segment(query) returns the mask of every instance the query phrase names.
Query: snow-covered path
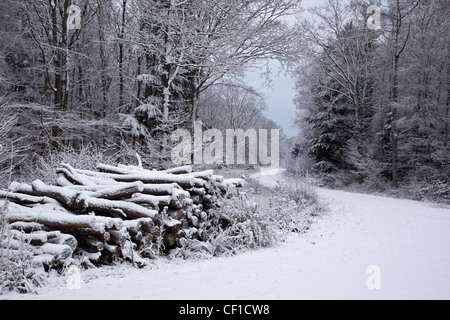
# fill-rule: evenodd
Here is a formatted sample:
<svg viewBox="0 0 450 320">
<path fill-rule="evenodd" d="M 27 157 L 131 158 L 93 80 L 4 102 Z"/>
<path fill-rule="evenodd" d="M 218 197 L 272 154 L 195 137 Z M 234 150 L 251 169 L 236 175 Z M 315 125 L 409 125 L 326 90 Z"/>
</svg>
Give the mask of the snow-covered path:
<svg viewBox="0 0 450 320">
<path fill-rule="evenodd" d="M 331 213 L 321 217 L 307 235 L 292 236 L 289 241 L 273 248 L 244 253 L 237 256 L 198 261 L 157 262 L 157 268 L 141 270 L 128 268 L 102 270 L 103 274 L 83 272 L 81 290 L 69 291 L 65 286 L 42 289 L 40 296 L 25 296 L 32 299 L 196 299 L 200 300 L 223 299 L 270 299 L 450 299 L 450 210 L 434 208 L 418 202 L 319 189 L 319 195 L 329 203 Z M 369 290 L 367 284 L 370 275 L 366 272 L 369 266 L 378 266 L 380 273 L 381 290 Z"/>
</svg>

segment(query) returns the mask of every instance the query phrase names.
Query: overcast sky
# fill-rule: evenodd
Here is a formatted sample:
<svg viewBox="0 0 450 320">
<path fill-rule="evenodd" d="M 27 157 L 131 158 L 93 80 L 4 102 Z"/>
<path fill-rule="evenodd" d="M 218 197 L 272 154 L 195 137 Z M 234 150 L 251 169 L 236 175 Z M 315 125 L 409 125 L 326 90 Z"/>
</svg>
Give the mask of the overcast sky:
<svg viewBox="0 0 450 320">
<path fill-rule="evenodd" d="M 296 110 L 293 100 L 295 96 L 295 80 L 283 72 L 279 73 L 279 63 L 275 61 L 271 65 L 272 73 L 270 77 L 271 79 L 271 85 L 269 88 L 265 83 L 264 77 L 261 76 L 261 71 L 256 71 L 248 74 L 247 79 L 248 84 L 256 88 L 265 95 L 268 106 L 267 117 L 278 123 L 289 137 L 293 137 L 297 135 L 299 131 L 294 125 Z M 327 0 L 302 0 L 302 8 L 307 8 L 323 4 Z"/>
</svg>

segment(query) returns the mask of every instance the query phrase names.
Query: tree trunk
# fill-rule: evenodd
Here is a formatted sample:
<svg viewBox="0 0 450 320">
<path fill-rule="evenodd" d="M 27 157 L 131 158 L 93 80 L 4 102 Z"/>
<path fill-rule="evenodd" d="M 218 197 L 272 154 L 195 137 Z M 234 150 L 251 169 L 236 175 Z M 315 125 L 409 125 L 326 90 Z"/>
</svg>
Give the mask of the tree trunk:
<svg viewBox="0 0 450 320">
<path fill-rule="evenodd" d="M 105 46 L 105 33 L 103 27 L 104 23 L 103 18 L 103 9 L 101 5 L 101 0 L 98 3 L 98 10 L 97 14 L 98 24 L 99 53 L 100 61 L 101 73 L 102 95 L 102 100 L 101 119 L 105 120 L 107 116 L 108 98 L 109 81 L 108 76 L 108 61 Z M 105 146 L 106 144 L 107 129 L 105 125 L 103 125 L 102 132 L 102 145 Z"/>
<path fill-rule="evenodd" d="M 450 67 L 447 67 L 447 95 L 445 113 L 445 132 L 444 136 L 449 137 L 450 135 L 450 127 L 449 129 L 450 123 Z M 447 144 L 445 154 L 445 159 L 448 164 L 449 158 L 450 141 L 447 141 Z"/>
<path fill-rule="evenodd" d="M 123 64 L 124 60 L 124 35 L 126 23 L 126 14 L 127 0 L 123 0 L 122 7 L 122 21 L 120 29 L 119 40 L 120 38 L 119 45 L 119 106 L 123 106 L 124 104 L 124 81 L 125 83 L 124 76 Z"/>
<path fill-rule="evenodd" d="M 391 160 L 392 170 L 392 183 L 394 188 L 399 188 L 398 161 L 398 143 L 397 122 L 396 124 L 398 113 L 397 107 L 398 99 L 398 73 L 399 55 L 394 56 L 394 72 L 393 81 L 392 94 L 391 119 L 391 134 L 392 156 Z"/>
</svg>

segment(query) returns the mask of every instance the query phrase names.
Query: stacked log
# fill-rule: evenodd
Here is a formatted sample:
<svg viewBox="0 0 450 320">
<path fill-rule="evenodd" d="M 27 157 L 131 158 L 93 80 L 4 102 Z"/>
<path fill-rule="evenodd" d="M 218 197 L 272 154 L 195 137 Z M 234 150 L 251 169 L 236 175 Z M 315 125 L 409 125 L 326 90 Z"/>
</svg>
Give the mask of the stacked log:
<svg viewBox="0 0 450 320">
<path fill-rule="evenodd" d="M 37 264 L 41 264 L 48 268 L 63 266 L 69 264 L 75 259 L 80 259 L 85 266 L 94 266 L 111 263 L 119 259 L 127 260 L 139 266 L 145 265 L 147 258 L 154 258 L 161 251 L 167 251 L 184 245 L 186 239 L 207 240 L 207 232 L 210 227 L 213 210 L 219 208 L 222 197 L 231 196 L 245 184 L 243 179 L 225 179 L 221 176 L 215 175 L 212 170 L 196 172 L 189 166 L 180 167 L 162 171 L 148 170 L 141 167 L 120 165 L 114 166 L 99 164 L 96 171 L 75 169 L 68 164 L 62 164 L 57 172 L 60 176 L 54 185 L 48 185 L 38 179 L 31 184 L 19 183 L 12 183 L 7 191 L 0 191 L 0 197 L 9 201 L 8 216 L 12 240 L 12 250 L 19 250 L 24 247 L 33 255 L 32 260 Z"/>
</svg>

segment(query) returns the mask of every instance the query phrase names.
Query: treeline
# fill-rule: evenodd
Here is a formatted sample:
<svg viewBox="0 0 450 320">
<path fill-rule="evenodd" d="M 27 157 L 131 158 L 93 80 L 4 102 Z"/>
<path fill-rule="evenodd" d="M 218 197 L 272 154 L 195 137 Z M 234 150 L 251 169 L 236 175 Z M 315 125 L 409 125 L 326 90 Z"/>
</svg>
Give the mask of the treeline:
<svg viewBox="0 0 450 320">
<path fill-rule="evenodd" d="M 194 121 L 201 120 L 208 124 L 207 115 L 223 108 L 217 106 L 229 98 L 226 88 L 239 86 L 231 103 L 259 99 L 259 94 L 236 80 L 255 64 L 271 59 L 287 60 L 293 48 L 293 32 L 281 18 L 294 12 L 299 6 L 298 0 L 215 0 L 211 1 L 193 0 L 36 0 L 3 0 L 0 4 L 2 19 L 0 23 L 0 89 L 2 120 L 14 118 L 14 125 L 3 120 L 0 132 L 13 131 L 13 140 L 21 139 L 21 146 L 27 146 L 27 155 L 45 155 L 64 149 L 78 150 L 91 143 L 102 148 L 138 150 L 143 156 L 162 163 L 170 158 L 170 135 L 177 128 L 193 129 Z M 252 121 L 259 118 L 266 123 L 260 106 L 252 105 Z M 4 151 L 1 166 L 6 167 L 9 158 Z M 270 121 L 270 129 L 278 126 Z"/>
<path fill-rule="evenodd" d="M 303 21 L 298 25 L 304 51 L 309 58 L 307 62 L 302 61 L 295 73 L 297 80 L 297 122 L 303 131 L 293 154 L 305 166 L 320 174 L 326 182 L 338 185 L 358 184 L 381 188 L 389 183 L 394 189 L 416 185 L 415 192 L 430 191 L 436 196 L 450 200 L 449 180 L 450 170 L 449 140 L 450 82 L 449 49 L 450 40 L 449 3 L 444 0 L 385 0 L 374 3 L 365 1 L 352 1 L 348 4 L 331 0 L 323 7 L 310 10 L 315 19 Z M 369 6 L 376 4 L 380 10 L 379 29 L 375 24 L 376 11 L 368 11 Z"/>
</svg>

